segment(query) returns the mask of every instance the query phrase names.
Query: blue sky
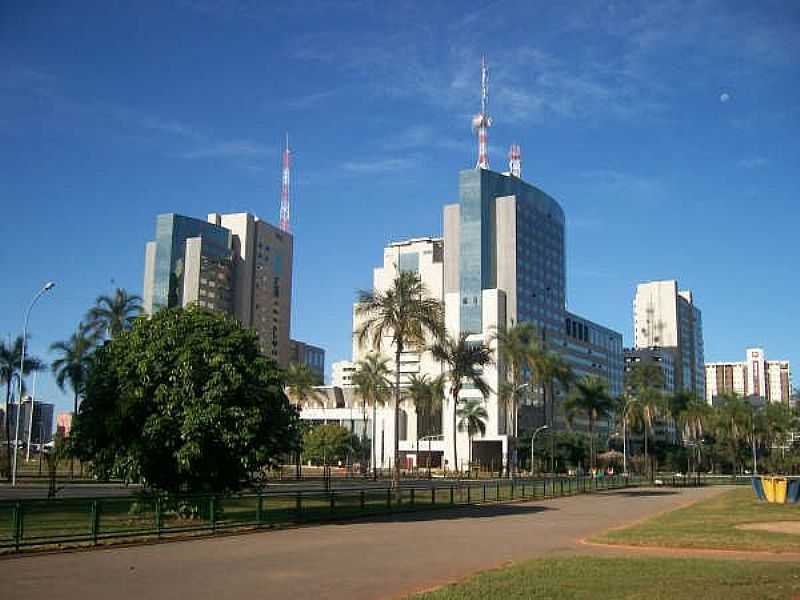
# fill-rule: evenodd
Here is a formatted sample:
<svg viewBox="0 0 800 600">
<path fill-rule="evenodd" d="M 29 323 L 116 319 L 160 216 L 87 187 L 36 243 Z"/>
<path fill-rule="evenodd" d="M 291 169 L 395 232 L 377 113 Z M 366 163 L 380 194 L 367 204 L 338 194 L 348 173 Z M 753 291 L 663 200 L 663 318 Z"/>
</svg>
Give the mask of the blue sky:
<svg viewBox="0 0 800 600">
<path fill-rule="evenodd" d="M 399 2 L 271 3 L 200 0 L 180 2 L 6 2 L 0 10 L 0 198 L 2 205 L 0 335 L 18 335 L 28 300 L 50 278 L 59 284 L 35 309 L 31 324 L 33 352 L 47 360 L 50 342 L 68 337 L 96 296 L 119 286 L 141 293 L 144 243 L 153 238 L 156 214 L 170 211 L 201 217 L 212 211 L 250 211 L 274 223 L 278 220 L 281 139 L 288 130 L 295 150 L 293 221 L 296 254 L 292 335 L 327 349 L 327 362 L 349 357 L 351 306 L 356 288 L 367 287 L 387 241 L 440 233 L 442 206 L 457 199 L 457 170 L 474 166 L 477 150 L 469 119 L 479 108 L 479 61 L 484 52 L 490 64 L 490 165 L 504 171 L 508 144 L 522 144 L 524 178 L 558 198 L 567 214 L 568 308 L 623 332 L 626 344 L 631 344 L 631 305 L 636 282 L 671 277 L 692 290 L 703 313 L 707 360 L 742 360 L 746 346 L 762 344 L 770 357 L 800 362 L 797 308 L 800 140 L 800 7 L 787 2 Z M 71 404 L 47 375 L 37 394 L 65 409 Z"/>
</svg>

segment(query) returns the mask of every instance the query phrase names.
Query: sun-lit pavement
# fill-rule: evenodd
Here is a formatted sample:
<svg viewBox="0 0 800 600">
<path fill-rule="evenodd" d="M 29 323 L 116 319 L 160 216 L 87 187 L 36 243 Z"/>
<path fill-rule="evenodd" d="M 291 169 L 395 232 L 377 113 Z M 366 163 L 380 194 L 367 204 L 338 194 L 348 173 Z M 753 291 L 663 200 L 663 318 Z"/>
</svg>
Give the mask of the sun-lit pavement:
<svg viewBox="0 0 800 600">
<path fill-rule="evenodd" d="M 678 490 L 630 490 L 533 502 L 423 512 L 365 522 L 327 525 L 143 546 L 13 558 L 0 562 L 0 598 L 58 596 L 60 600 L 131 599 L 310 598 L 374 599 L 395 597 L 432 587 L 509 561 L 587 551 L 578 541 L 599 530 L 622 525 L 720 492 L 717 488 Z"/>
</svg>

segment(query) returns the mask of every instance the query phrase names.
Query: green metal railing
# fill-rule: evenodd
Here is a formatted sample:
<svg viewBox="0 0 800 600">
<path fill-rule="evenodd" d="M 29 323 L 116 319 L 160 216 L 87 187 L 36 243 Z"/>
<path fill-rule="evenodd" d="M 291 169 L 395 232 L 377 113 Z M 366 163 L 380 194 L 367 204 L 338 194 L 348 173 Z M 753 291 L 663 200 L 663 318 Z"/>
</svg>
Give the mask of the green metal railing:
<svg viewBox="0 0 800 600">
<path fill-rule="evenodd" d="M 135 538 L 165 537 L 180 534 L 209 534 L 237 528 L 276 527 L 348 519 L 371 515 L 454 506 L 549 498 L 622 488 L 642 484 L 641 478 L 610 476 L 596 479 L 585 477 L 483 481 L 448 481 L 421 486 L 405 486 L 395 490 L 388 486 L 338 489 L 276 490 L 234 495 L 196 495 L 176 497 L 138 496 L 91 498 L 35 499 L 0 501 L 0 549 L 18 551 L 25 547 L 85 544 L 96 544 L 102 541 Z"/>
</svg>

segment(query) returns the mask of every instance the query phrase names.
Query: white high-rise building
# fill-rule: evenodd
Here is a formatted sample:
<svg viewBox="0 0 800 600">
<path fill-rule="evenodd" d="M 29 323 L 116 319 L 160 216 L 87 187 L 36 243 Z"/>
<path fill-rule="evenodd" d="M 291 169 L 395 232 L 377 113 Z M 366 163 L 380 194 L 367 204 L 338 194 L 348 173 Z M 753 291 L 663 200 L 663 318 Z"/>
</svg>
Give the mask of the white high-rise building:
<svg viewBox="0 0 800 600">
<path fill-rule="evenodd" d="M 633 304 L 635 349 L 666 348 L 674 352 L 675 389 L 692 391 L 700 398 L 705 397 L 704 350 L 701 312 L 694 303 L 692 291 L 679 291 L 677 281 L 673 280 L 664 280 L 638 284 Z"/>
<path fill-rule="evenodd" d="M 763 348 L 750 348 L 746 350 L 745 361 L 737 362 L 719 362 L 705 363 L 706 391 L 705 396 L 707 403 L 712 403 L 717 396 L 726 393 L 733 393 L 740 396 L 759 398 L 771 403 L 779 402 L 789 404 L 792 393 L 791 372 L 789 362 L 782 360 L 767 360 Z"/>
</svg>

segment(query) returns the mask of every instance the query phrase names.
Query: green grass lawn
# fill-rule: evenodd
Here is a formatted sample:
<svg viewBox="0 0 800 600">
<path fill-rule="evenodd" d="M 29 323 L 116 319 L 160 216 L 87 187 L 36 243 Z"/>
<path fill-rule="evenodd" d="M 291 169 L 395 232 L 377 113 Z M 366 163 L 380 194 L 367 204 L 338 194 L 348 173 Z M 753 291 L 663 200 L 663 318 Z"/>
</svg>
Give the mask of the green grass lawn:
<svg viewBox="0 0 800 600">
<path fill-rule="evenodd" d="M 595 537 L 590 541 L 611 544 L 716 549 L 730 549 L 752 551 L 783 551 L 800 552 L 800 535 L 736 529 L 736 525 L 773 521 L 800 521 L 800 505 L 777 505 L 757 501 L 754 492 L 748 487 L 730 491 L 681 509 L 657 516 L 642 523 L 622 529 L 610 531 Z"/>
<path fill-rule="evenodd" d="M 456 584 L 449 585 L 433 592 L 414 596 L 416 600 L 517 599 L 547 599 L 560 600 L 583 599 L 599 600 L 610 599 L 634 599 L 651 600 L 685 598 L 701 598 L 707 600 L 759 599 L 764 600 L 797 598 L 800 593 L 800 565 L 793 563 L 774 563 L 731 560 L 708 560 L 665 558 L 611 558 L 577 557 L 576 558 L 530 561 L 506 568 L 483 573 Z"/>
</svg>

